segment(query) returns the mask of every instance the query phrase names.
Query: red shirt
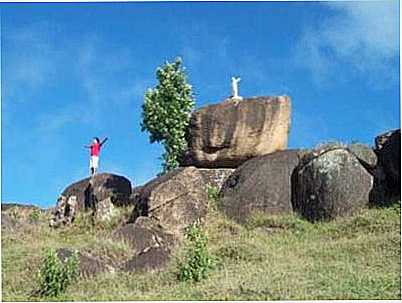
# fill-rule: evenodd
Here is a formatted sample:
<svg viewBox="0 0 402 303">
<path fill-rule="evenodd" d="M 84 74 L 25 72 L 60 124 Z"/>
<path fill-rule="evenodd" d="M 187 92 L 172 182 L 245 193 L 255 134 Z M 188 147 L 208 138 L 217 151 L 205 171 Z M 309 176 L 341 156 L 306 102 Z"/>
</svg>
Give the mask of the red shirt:
<svg viewBox="0 0 402 303">
<path fill-rule="evenodd" d="M 94 143 L 90 146 L 91 150 L 91 156 L 99 156 L 100 151 L 100 147 L 101 147 L 100 143 Z"/>
</svg>

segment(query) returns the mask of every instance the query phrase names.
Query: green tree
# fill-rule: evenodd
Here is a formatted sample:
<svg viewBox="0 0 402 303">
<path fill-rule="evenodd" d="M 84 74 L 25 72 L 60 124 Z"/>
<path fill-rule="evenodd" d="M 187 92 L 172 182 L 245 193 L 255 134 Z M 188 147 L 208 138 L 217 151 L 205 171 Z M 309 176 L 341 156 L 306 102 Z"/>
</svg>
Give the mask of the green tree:
<svg viewBox="0 0 402 303">
<path fill-rule="evenodd" d="M 144 100 L 141 126 L 143 131 L 147 130 L 150 134 L 150 143 L 159 142 L 164 146 L 165 151 L 162 157 L 163 161 L 163 171 L 164 173 L 178 167 L 182 156 L 187 148 L 186 134 L 188 129 L 191 113 L 195 104 L 191 85 L 187 83 L 187 78 L 183 68 L 181 58 L 176 58 L 175 62 L 171 63 L 167 62 L 164 66 L 158 68 L 156 72 L 156 76 L 159 83 L 152 89 L 148 89 L 144 96 Z"/>
</svg>

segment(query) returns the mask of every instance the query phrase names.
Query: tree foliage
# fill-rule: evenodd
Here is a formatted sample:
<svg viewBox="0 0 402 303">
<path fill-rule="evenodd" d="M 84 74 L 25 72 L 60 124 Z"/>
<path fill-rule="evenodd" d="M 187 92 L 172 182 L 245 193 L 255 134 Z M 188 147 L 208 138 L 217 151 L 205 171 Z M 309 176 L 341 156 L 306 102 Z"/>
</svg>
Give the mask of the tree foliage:
<svg viewBox="0 0 402 303">
<path fill-rule="evenodd" d="M 181 59 L 178 58 L 172 63 L 167 62 L 164 66 L 157 68 L 156 76 L 159 83 L 152 89 L 148 89 L 144 96 L 144 100 L 141 126 L 143 131 L 147 130 L 150 134 L 150 143 L 159 142 L 163 144 L 165 151 L 163 155 L 163 173 L 178 167 L 180 159 L 187 148 L 186 134 L 189 124 L 191 113 L 195 103 L 193 97 L 192 89 L 191 85 L 187 83 L 187 78 L 183 68 Z"/>
</svg>

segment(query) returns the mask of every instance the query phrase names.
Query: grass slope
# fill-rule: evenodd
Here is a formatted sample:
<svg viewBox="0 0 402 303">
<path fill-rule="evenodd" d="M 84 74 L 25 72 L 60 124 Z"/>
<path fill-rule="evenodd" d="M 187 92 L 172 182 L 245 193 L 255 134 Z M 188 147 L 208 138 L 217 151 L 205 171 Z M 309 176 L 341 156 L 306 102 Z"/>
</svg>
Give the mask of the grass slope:
<svg viewBox="0 0 402 303">
<path fill-rule="evenodd" d="M 110 300 L 302 300 L 325 299 L 401 299 L 401 245 L 400 204 L 396 203 L 393 207 L 365 209 L 355 216 L 336 220 L 332 222 L 312 224 L 295 216 L 278 216 L 256 215 L 243 227 L 225 218 L 215 210 L 211 209 L 208 215 L 205 230 L 209 238 L 209 251 L 220 259 L 219 266 L 210 274 L 209 278 L 199 283 L 179 282 L 176 277 L 176 260 L 181 252 L 177 252 L 166 271 L 158 273 L 113 273 L 103 274 L 89 280 L 81 280 L 68 289 L 67 293 L 55 300 L 105 301 Z M 2 301 L 17 301 L 38 300 L 29 296 L 36 287 L 35 277 L 44 249 L 51 247 L 68 247 L 97 252 L 107 258 L 122 261 L 129 258 L 127 245 L 108 240 L 113 225 L 90 229 L 82 217 L 72 229 L 49 230 L 46 223 L 46 216 L 41 215 L 37 224 L 29 224 L 14 231 L 2 233 Z"/>
</svg>

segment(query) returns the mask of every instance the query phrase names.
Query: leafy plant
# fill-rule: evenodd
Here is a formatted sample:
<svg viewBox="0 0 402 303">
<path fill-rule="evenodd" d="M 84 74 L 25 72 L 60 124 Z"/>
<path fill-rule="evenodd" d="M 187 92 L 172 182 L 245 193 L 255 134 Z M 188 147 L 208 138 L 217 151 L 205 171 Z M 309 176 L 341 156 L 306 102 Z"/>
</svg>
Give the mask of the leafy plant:
<svg viewBox="0 0 402 303">
<path fill-rule="evenodd" d="M 75 252 L 71 257 L 67 258 L 64 262 L 59 259 L 55 250 L 53 249 L 49 249 L 46 254 L 42 262 L 38 277 L 39 287 L 39 295 L 46 297 L 56 297 L 64 293 L 68 286 L 78 278 L 79 272 L 78 270 L 79 266 L 78 254 Z"/>
<path fill-rule="evenodd" d="M 209 185 L 207 188 L 207 192 L 209 201 L 217 201 L 219 197 L 219 188 L 215 186 Z"/>
<path fill-rule="evenodd" d="M 202 230 L 199 224 L 196 223 L 189 226 L 186 231 L 187 246 L 186 247 L 184 260 L 178 263 L 178 270 L 179 268 L 178 277 L 180 281 L 190 281 L 198 282 L 206 278 L 208 274 L 211 270 L 215 268 L 215 262 L 213 257 L 209 254 L 207 246 L 208 240 L 207 236 Z"/>
<path fill-rule="evenodd" d="M 184 72 L 181 59 L 177 58 L 174 63 L 167 62 L 164 66 L 157 68 L 156 75 L 159 82 L 154 89 L 148 89 L 144 96 L 144 100 L 141 126 L 143 131 L 147 130 L 150 134 L 150 143 L 159 142 L 163 144 L 165 151 L 162 157 L 163 161 L 163 171 L 164 173 L 178 167 L 182 156 L 187 147 L 187 142 L 186 137 L 192 109 L 194 108 L 194 103 L 192 89 L 191 85 L 187 83 L 187 78 Z"/>
</svg>

